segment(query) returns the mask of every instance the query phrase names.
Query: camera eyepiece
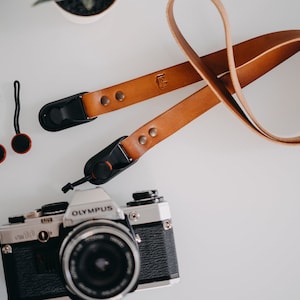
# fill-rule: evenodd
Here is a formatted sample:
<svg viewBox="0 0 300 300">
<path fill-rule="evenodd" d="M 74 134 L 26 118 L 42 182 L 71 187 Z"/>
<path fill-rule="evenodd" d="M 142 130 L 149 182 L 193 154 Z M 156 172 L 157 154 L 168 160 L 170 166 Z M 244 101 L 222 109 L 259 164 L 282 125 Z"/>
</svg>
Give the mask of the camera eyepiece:
<svg viewBox="0 0 300 300">
<path fill-rule="evenodd" d="M 158 191 L 156 190 L 148 190 L 144 191 L 138 192 L 132 194 L 133 199 L 137 201 L 140 200 L 142 200 L 152 198 L 157 198 L 158 196 Z"/>
<path fill-rule="evenodd" d="M 138 192 L 132 194 L 134 201 L 128 202 L 127 205 L 129 207 L 138 206 L 142 205 L 158 203 L 162 201 L 163 201 L 163 197 L 158 196 L 158 191 L 156 190 L 148 190 L 144 191 Z"/>
</svg>

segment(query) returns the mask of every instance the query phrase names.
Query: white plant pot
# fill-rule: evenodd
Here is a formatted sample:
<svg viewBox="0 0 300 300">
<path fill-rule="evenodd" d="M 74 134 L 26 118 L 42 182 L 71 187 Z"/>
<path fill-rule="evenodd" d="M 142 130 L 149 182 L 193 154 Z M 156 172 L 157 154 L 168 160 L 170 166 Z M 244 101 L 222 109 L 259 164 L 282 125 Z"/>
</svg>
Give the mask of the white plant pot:
<svg viewBox="0 0 300 300">
<path fill-rule="evenodd" d="M 100 7 L 99 5 L 98 9 L 93 9 L 89 11 L 88 10 L 84 10 L 84 15 L 79 12 L 75 11 L 74 7 L 68 7 L 68 6 L 64 4 L 66 3 L 67 5 L 68 1 L 54 2 L 54 4 L 66 19 L 72 22 L 80 24 L 87 24 L 92 23 L 98 20 L 106 14 L 111 8 L 115 6 L 118 1 L 119 0 L 113 0 L 109 1 L 103 0 L 103 2 L 108 2 L 107 6 Z M 95 0 L 98 1 L 102 1 L 100 0 Z M 80 0 L 76 1 L 80 2 Z"/>
</svg>

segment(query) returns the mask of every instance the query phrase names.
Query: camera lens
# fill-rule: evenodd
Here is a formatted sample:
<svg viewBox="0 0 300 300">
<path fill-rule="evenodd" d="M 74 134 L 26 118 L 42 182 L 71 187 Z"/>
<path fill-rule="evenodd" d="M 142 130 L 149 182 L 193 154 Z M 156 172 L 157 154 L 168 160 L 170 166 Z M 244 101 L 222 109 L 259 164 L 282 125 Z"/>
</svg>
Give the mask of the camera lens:
<svg viewBox="0 0 300 300">
<path fill-rule="evenodd" d="M 75 236 L 72 234 L 66 239 L 61 258 L 63 271 L 67 284 L 73 293 L 83 299 L 109 299 L 120 295 L 124 295 L 134 288 L 138 279 L 140 262 L 137 247 L 133 239 L 123 228 L 110 221 L 103 223 L 94 224 L 94 220 L 87 228 L 84 224 L 84 229 L 79 231 L 77 227 Z"/>
<path fill-rule="evenodd" d="M 86 293 L 97 291 L 106 292 L 113 290 L 117 287 L 123 288 L 131 280 L 132 272 L 134 267 L 133 258 L 129 248 L 124 242 L 115 236 L 104 234 L 101 233 L 81 241 L 74 249 L 71 255 L 69 264 L 71 273 L 75 278 L 74 283 Z"/>
</svg>

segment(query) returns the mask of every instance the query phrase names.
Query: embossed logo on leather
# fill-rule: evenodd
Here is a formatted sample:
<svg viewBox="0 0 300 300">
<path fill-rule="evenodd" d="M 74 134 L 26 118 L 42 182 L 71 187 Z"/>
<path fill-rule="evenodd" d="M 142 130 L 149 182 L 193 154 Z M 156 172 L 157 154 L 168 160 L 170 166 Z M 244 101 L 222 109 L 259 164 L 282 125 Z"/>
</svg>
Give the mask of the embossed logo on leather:
<svg viewBox="0 0 300 300">
<path fill-rule="evenodd" d="M 161 89 L 165 89 L 167 87 L 168 83 L 167 79 L 166 81 L 166 76 L 163 72 L 163 74 L 158 74 L 156 77 L 156 82 L 159 88 Z"/>
</svg>

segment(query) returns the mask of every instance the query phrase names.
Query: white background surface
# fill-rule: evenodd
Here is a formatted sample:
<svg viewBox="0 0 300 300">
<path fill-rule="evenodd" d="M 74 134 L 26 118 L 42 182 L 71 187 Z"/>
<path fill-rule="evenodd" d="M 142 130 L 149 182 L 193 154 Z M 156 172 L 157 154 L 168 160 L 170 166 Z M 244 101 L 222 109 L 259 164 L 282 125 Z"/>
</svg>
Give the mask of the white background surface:
<svg viewBox="0 0 300 300">
<path fill-rule="evenodd" d="M 264 140 L 250 131 L 222 105 L 219 105 L 144 155 L 139 162 L 105 185 L 104 189 L 120 204 L 127 203 L 133 191 L 156 187 L 170 204 L 174 223 L 181 278 L 181 283 L 173 287 L 130 294 L 127 299 L 142 299 L 269 300 L 298 300 L 300 296 L 300 224 L 299 211 L 300 147 L 281 146 Z M 89 25 L 74 24 L 64 18 L 52 3 L 31 8 L 32 0 L 2 0 L 0 6 L 0 141 L 8 150 L 6 161 L 0 165 L 1 197 L 0 223 L 5 223 L 8 216 L 27 212 L 45 203 L 70 200 L 73 192 L 64 195 L 60 189 L 66 183 L 80 178 L 87 160 L 119 137 L 128 134 L 199 88 L 198 84 L 123 110 L 102 116 L 92 123 L 55 133 L 47 132 L 40 127 L 37 113 L 44 104 L 85 90 L 93 91 L 143 75 L 186 60 L 171 36 L 165 17 L 166 0 L 122 0 L 99 21 Z M 292 129 L 289 133 L 300 133 L 299 76 L 300 63 L 299 54 L 295 56 L 244 90 L 247 97 L 252 100 L 258 115 L 264 117 L 267 125 L 278 133 L 287 133 L 289 123 Z M 269 32 L 288 29 L 299 29 L 300 2 L 296 0 L 279 1 L 267 0 L 237 1 L 224 0 L 230 19 L 235 43 Z M 182 31 L 200 55 L 224 48 L 223 28 L 219 16 L 210 1 L 178 0 L 175 4 L 175 14 Z M 13 82 L 17 78 L 21 83 L 21 131 L 28 133 L 33 139 L 33 149 L 24 156 L 13 153 L 9 145 L 13 134 Z M 0 299 L 7 299 L 2 267 L 0 271 Z M 80 188 L 92 188 L 89 183 Z"/>
</svg>

